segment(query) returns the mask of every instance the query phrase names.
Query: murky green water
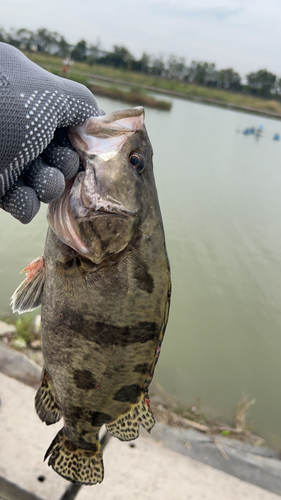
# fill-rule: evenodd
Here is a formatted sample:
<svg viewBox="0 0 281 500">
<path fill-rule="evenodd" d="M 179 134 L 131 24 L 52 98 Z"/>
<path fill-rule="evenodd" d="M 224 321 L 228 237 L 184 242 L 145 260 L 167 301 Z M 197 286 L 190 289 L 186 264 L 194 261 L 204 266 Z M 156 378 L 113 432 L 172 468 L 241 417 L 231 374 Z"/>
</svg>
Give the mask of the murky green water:
<svg viewBox="0 0 281 500">
<path fill-rule="evenodd" d="M 201 408 L 213 415 L 230 419 L 243 391 L 256 399 L 256 405 L 249 410 L 253 429 L 277 446 L 281 446 L 281 395 L 278 390 L 281 377 L 281 142 L 273 142 L 272 135 L 277 131 L 281 132 L 281 122 L 256 116 L 173 99 L 173 110 L 169 113 L 147 109 L 146 123 L 154 149 L 155 172 L 172 270 L 173 289 L 171 315 L 155 377 L 172 396 L 187 404 L 194 404 L 199 397 Z M 29 226 L 23 226 L 0 210 L 1 241 L 0 252 L 0 310 L 9 311 L 9 297 L 22 279 L 17 273 L 31 260 L 42 253 L 46 230 L 44 209 Z M 264 136 L 258 139 L 235 132 L 251 125 L 257 126 L 261 121 L 264 125 Z M 99 99 L 99 103 L 107 112 L 125 105 L 108 99 Z"/>
</svg>

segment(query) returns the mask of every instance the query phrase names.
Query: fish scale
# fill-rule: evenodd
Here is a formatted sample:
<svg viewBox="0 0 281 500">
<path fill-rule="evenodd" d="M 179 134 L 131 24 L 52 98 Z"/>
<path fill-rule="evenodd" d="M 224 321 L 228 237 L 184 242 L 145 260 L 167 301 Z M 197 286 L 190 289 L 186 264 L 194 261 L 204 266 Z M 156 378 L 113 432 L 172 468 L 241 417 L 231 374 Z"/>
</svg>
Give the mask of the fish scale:
<svg viewBox="0 0 281 500">
<path fill-rule="evenodd" d="M 103 460 L 98 436 L 101 426 L 105 424 L 108 432 L 121 440 L 132 440 L 138 438 L 140 425 L 150 432 L 155 422 L 149 403 L 148 391 L 159 355 L 168 318 L 171 291 L 169 263 L 166 251 L 163 227 L 153 173 L 152 149 L 144 124 L 144 112 L 142 108 L 133 108 L 86 120 L 82 125 L 71 129 L 70 138 L 82 161 L 84 170 L 68 183 L 61 197 L 49 205 L 48 216 L 49 227 L 43 256 L 27 266 L 28 276 L 13 295 L 13 309 L 20 312 L 42 304 L 42 345 L 44 360 L 42 383 L 36 395 L 36 410 L 40 418 L 49 425 L 63 418 L 63 426 L 47 450 L 48 462 L 58 474 L 69 480 L 83 484 L 95 484 L 103 480 Z"/>
</svg>

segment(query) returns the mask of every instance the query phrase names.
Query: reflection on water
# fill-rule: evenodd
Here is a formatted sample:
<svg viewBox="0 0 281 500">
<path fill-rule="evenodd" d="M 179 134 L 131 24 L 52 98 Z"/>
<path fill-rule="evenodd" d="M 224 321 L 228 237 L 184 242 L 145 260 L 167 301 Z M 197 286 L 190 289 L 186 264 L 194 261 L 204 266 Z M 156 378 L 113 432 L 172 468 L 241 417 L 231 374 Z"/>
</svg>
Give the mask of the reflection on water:
<svg viewBox="0 0 281 500">
<path fill-rule="evenodd" d="M 272 136 L 281 128 L 281 122 L 180 100 L 174 98 L 172 111 L 168 113 L 155 110 L 146 110 L 146 124 L 154 149 L 155 172 L 172 270 L 173 295 L 170 319 L 155 377 L 168 392 L 185 404 L 193 404 L 199 397 L 202 410 L 209 411 L 212 415 L 231 419 L 235 405 L 244 391 L 257 400 L 256 405 L 249 410 L 254 430 L 269 439 L 278 447 L 281 443 L 281 407 L 279 393 L 275 392 L 281 377 L 280 361 L 281 345 L 281 178 L 280 143 L 272 140 Z M 29 262 L 42 253 L 46 231 L 44 209 L 29 226 L 23 226 L 0 210 L 1 238 L 0 257 L 0 310 L 9 311 L 9 297 L 22 279 L 17 273 Z M 256 126 L 262 121 L 264 128 L 263 137 L 246 136 L 235 132 L 250 126 Z M 108 112 L 125 105 L 108 99 L 99 99 L 100 106 Z"/>
</svg>

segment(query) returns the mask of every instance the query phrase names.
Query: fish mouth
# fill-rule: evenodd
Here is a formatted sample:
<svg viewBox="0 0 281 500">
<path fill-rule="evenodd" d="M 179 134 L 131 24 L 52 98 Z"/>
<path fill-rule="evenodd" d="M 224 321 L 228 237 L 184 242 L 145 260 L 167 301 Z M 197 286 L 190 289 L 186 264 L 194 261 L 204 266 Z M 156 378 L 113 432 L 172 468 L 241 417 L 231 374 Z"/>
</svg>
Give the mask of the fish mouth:
<svg viewBox="0 0 281 500">
<path fill-rule="evenodd" d="M 85 216 L 76 219 L 77 221 L 78 222 L 84 220 L 92 220 L 99 217 L 109 216 L 109 215 L 113 217 L 119 217 L 125 219 L 129 218 L 129 214 L 120 212 L 111 212 L 100 209 L 98 210 L 88 210 Z"/>
<path fill-rule="evenodd" d="M 58 238 L 65 244 L 73 249 L 79 254 L 98 264 L 110 256 L 115 255 L 124 250 L 133 236 L 133 231 L 136 221 L 135 215 L 113 199 L 105 199 L 96 193 L 89 199 L 86 195 L 83 189 L 83 182 L 76 183 L 76 179 L 67 182 L 66 188 L 61 197 L 49 204 L 47 215 L 47 219 L 50 226 Z M 125 236 L 121 237 L 124 232 Z"/>
<path fill-rule="evenodd" d="M 106 200 L 102 198 L 95 192 L 90 201 L 85 192 L 85 188 L 83 182 L 80 185 L 80 194 L 78 202 L 79 208 L 79 214 L 77 208 L 77 196 L 75 202 L 75 207 L 72 208 L 73 203 L 71 203 L 71 191 L 70 194 L 70 209 L 78 222 L 81 220 L 89 220 L 93 219 L 97 217 L 109 216 L 117 216 L 125 219 L 134 214 L 127 209 L 114 199 L 110 199 L 108 196 Z"/>
</svg>

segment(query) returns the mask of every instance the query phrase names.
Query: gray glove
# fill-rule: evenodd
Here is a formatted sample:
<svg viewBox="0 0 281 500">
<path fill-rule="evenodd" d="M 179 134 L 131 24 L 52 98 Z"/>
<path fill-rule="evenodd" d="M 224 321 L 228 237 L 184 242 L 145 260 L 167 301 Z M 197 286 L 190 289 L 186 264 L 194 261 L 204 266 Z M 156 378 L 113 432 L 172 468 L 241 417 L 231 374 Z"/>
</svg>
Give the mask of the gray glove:
<svg viewBox="0 0 281 500">
<path fill-rule="evenodd" d="M 104 114 L 99 108 L 93 94 L 84 86 L 75 82 L 52 75 L 29 60 L 18 50 L 11 46 L 0 42 L 0 207 L 10 213 L 22 223 L 29 223 L 40 209 L 40 200 L 46 204 L 59 197 L 65 187 L 65 180 L 70 179 L 76 174 L 79 168 L 79 160 L 78 156 L 69 143 L 65 128 L 71 125 L 79 124 L 89 117 Z"/>
</svg>

